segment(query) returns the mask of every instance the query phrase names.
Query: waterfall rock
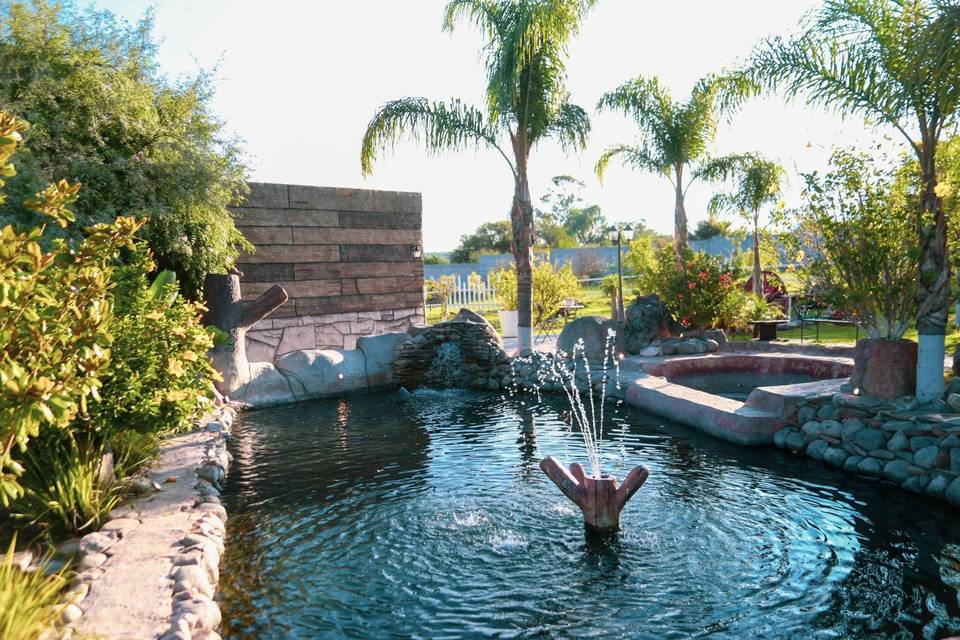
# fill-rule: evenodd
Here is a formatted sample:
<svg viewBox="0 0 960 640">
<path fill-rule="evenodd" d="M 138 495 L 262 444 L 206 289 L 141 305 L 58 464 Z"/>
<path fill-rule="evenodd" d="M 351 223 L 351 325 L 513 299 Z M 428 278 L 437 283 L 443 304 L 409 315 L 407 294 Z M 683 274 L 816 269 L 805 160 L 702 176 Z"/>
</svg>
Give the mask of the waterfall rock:
<svg viewBox="0 0 960 640">
<path fill-rule="evenodd" d="M 493 382 L 499 388 L 501 381 L 509 372 L 509 361 L 503 348 L 501 339 L 492 326 L 477 314 L 462 309 L 454 319 L 408 332 L 407 338 L 397 345 L 393 366 L 394 381 L 409 389 L 425 385 L 443 388 L 462 388 L 493 389 Z"/>
</svg>

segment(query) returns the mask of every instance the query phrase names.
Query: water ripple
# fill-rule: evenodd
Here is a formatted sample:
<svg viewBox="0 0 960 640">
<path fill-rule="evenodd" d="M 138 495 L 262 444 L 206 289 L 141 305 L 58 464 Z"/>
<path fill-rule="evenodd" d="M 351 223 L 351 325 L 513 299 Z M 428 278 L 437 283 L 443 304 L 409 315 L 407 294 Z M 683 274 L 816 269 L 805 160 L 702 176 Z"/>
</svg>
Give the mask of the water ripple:
<svg viewBox="0 0 960 640">
<path fill-rule="evenodd" d="M 651 469 L 650 478 L 623 513 L 621 534 L 604 538 L 584 533 L 578 512 L 537 469 L 541 457 L 552 454 L 565 461 L 586 460 L 582 444 L 561 404 L 452 391 L 416 393 L 413 402 L 400 404 L 389 394 L 247 413 L 235 428 L 232 449 L 236 459 L 224 497 L 231 517 L 221 583 L 225 638 L 375 637 L 380 638 L 540 637 L 667 638 L 779 638 L 940 637 L 960 632 L 960 536 L 955 513 L 940 504 L 846 477 L 817 463 L 769 449 L 749 450 L 722 443 L 649 415 L 621 407 L 608 414 L 602 463 L 619 478 L 641 461 Z"/>
</svg>

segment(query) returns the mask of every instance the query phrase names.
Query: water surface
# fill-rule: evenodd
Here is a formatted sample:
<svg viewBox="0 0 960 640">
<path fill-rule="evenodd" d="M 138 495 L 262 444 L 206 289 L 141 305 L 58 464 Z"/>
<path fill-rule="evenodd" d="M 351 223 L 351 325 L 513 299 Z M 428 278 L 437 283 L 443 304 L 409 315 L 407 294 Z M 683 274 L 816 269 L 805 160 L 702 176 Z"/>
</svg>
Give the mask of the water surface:
<svg viewBox="0 0 960 640">
<path fill-rule="evenodd" d="M 690 638 L 938 638 L 960 631 L 960 523 L 957 510 L 889 486 L 859 480 L 808 459 L 769 448 L 744 449 L 628 408 L 606 413 L 603 467 L 621 478 L 632 465 L 646 463 L 651 477 L 622 514 L 622 533 L 611 538 L 586 535 L 580 515 L 536 466 L 543 455 L 587 462 L 579 434 L 571 433 L 562 402 L 455 391 L 420 391 L 406 404 L 387 394 L 311 403 L 245 414 L 234 429 L 234 462 L 224 497 L 230 518 L 220 585 L 225 638 Z"/>
</svg>

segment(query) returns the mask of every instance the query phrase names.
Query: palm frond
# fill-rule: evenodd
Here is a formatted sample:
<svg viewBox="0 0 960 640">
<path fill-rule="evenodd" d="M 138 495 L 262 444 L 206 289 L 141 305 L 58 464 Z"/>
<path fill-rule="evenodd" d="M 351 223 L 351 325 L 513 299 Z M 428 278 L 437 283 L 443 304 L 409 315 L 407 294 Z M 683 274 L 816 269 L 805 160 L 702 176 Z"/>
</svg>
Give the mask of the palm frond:
<svg viewBox="0 0 960 640">
<path fill-rule="evenodd" d="M 779 163 L 755 153 L 744 153 L 725 156 L 713 159 L 702 166 L 697 172 L 699 177 L 714 181 L 732 181 L 732 191 L 715 194 L 708 205 L 712 214 L 725 210 L 734 213 L 756 215 L 764 205 L 775 201 L 779 194 L 786 176 L 786 171 Z"/>
<path fill-rule="evenodd" d="M 560 144 L 563 149 L 568 151 L 581 150 L 585 148 L 591 127 L 589 117 L 585 110 L 580 107 L 566 101 L 561 106 L 555 118 L 550 122 L 545 131 L 545 135 L 555 138 Z"/>
<path fill-rule="evenodd" d="M 604 94 L 598 102 L 597 107 L 599 111 L 607 110 L 616 111 L 633 118 L 641 129 L 650 130 L 661 130 L 666 128 L 667 121 L 675 108 L 668 90 L 662 85 L 657 77 L 638 77 L 622 84 L 615 89 Z"/>
<path fill-rule="evenodd" d="M 424 144 L 428 152 L 437 153 L 447 150 L 456 150 L 474 147 L 487 146 L 497 150 L 514 170 L 513 163 L 498 144 L 496 130 L 487 123 L 482 112 L 455 99 L 448 102 L 430 102 L 425 98 L 415 97 L 391 101 L 382 106 L 370 122 L 362 140 L 360 159 L 363 175 L 370 175 L 375 158 L 386 149 L 393 149 L 398 141 L 405 136 Z"/>
<path fill-rule="evenodd" d="M 518 134 L 528 139 L 528 146 L 547 131 L 566 99 L 564 63 L 568 41 L 578 32 L 583 17 L 596 0 L 451 0 L 445 9 L 444 28 L 451 31 L 458 21 L 465 19 L 481 29 L 486 39 L 483 51 L 486 62 L 487 84 L 487 109 L 491 123 L 516 126 Z"/>
<path fill-rule="evenodd" d="M 828 0 L 808 21 L 805 31 L 792 40 L 770 39 L 755 50 L 745 75 L 767 90 L 782 89 L 788 97 L 804 96 L 809 102 L 846 113 L 856 113 L 881 120 L 897 128 L 919 154 L 921 148 L 909 130 L 914 125 L 933 143 L 945 123 L 955 117 L 960 100 L 960 5 L 954 0 Z"/>
<path fill-rule="evenodd" d="M 602 181 L 611 161 L 616 158 L 624 165 L 633 168 L 658 173 L 668 174 L 668 166 L 663 159 L 655 156 L 646 148 L 627 145 L 615 145 L 608 148 L 602 153 L 595 166 L 595 171 L 598 177 Z"/>
</svg>

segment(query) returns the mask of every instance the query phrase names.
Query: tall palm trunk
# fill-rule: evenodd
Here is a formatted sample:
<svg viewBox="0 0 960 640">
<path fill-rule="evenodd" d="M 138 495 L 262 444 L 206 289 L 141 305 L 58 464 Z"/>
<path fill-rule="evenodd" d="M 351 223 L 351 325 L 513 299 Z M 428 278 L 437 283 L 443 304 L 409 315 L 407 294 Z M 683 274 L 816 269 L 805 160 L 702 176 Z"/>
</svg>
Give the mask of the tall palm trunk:
<svg viewBox="0 0 960 640">
<path fill-rule="evenodd" d="M 678 266 L 680 263 L 683 249 L 686 245 L 687 241 L 687 222 L 684 201 L 684 196 L 682 183 L 683 171 L 683 165 L 675 165 L 675 215 L 674 250 Z"/>
<path fill-rule="evenodd" d="M 759 231 L 758 218 L 759 212 L 755 210 L 753 218 L 753 283 L 752 287 L 754 295 L 763 296 L 763 275 L 761 265 L 759 246 Z"/>
<path fill-rule="evenodd" d="M 527 175 L 527 153 L 521 140 L 514 139 L 514 148 L 517 162 L 515 180 L 515 188 L 511 210 L 512 240 L 511 246 L 517 270 L 518 334 L 519 352 L 533 349 L 532 314 L 532 271 L 534 236 L 534 216 Z"/>
<path fill-rule="evenodd" d="M 918 301 L 917 327 L 919 336 L 916 391 L 916 399 L 922 404 L 940 398 L 944 391 L 944 362 L 945 338 L 950 292 L 950 267 L 947 257 L 947 234 L 945 214 L 942 201 L 936 192 L 937 183 L 933 140 L 924 139 L 921 149 L 920 162 L 924 188 L 921 198 L 918 222 L 918 232 L 921 243 L 921 257 Z M 933 224 L 925 223 L 932 218 Z"/>
</svg>

